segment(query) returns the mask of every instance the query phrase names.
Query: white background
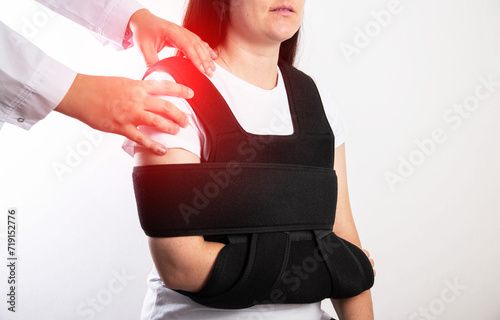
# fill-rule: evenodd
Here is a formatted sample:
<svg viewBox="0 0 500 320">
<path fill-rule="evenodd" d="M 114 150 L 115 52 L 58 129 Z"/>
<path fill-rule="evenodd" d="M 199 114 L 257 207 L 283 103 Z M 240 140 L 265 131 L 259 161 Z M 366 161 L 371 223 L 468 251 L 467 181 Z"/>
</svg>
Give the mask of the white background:
<svg viewBox="0 0 500 320">
<path fill-rule="evenodd" d="M 473 100 L 482 79 L 500 82 L 500 0 L 401 0 L 395 13 L 381 25 L 380 10 L 388 11 L 389 1 L 348 1 L 310 0 L 307 4 L 299 66 L 332 91 L 338 100 L 349 134 L 346 145 L 351 203 L 362 242 L 376 260 L 377 278 L 372 291 L 376 318 L 385 320 L 458 319 L 500 320 L 499 233 L 500 213 L 499 187 L 500 85 L 492 86 L 488 99 Z M 146 287 L 146 277 L 152 265 L 144 235 L 139 226 L 131 181 L 132 159 L 121 150 L 122 137 L 96 132 L 76 121 L 54 112 L 28 132 L 6 124 L 0 132 L 0 289 L 0 319 L 120 319 L 127 320 L 138 319 Z M 0 0 L 0 19 L 59 60 L 81 73 L 125 76 L 139 79 L 146 69 L 136 49 L 119 52 L 101 46 L 89 32 L 29 0 Z M 7 208 L 18 208 L 18 266 L 17 313 L 7 312 L 6 224 Z M 179 23 L 184 1 L 149 1 L 141 1 L 157 15 Z M 456 104 L 480 102 L 474 111 L 465 113 L 460 125 L 443 118 L 451 115 Z M 441 133 L 441 141 L 430 144 L 428 140 L 436 130 Z M 70 170 L 58 176 L 53 167 L 66 165 Z M 400 180 L 391 186 L 387 174 L 398 175 Z M 356 47 L 356 53 L 344 54 L 341 47 Z M 330 303 L 326 300 L 323 307 L 333 314 Z M 420 150 L 417 141 L 427 147 L 427 154 Z M 362 40 L 361 32 L 371 34 Z M 479 92 L 485 94 L 489 92 L 483 87 Z"/>
</svg>

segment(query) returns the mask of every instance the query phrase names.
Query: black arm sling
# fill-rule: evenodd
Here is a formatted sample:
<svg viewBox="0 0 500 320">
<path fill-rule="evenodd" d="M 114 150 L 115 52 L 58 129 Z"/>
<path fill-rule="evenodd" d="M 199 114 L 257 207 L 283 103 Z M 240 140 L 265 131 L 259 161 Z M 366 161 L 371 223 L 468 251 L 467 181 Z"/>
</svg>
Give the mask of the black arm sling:
<svg viewBox="0 0 500 320">
<path fill-rule="evenodd" d="M 158 62 L 149 69 L 145 77 L 154 71 L 168 72 L 176 81 L 193 89 L 196 95 L 188 101 L 206 131 L 209 151 L 208 157 L 199 164 L 157 165 L 134 167 L 133 180 L 140 222 L 145 233 L 151 237 L 167 237 L 203 235 L 206 240 L 222 242 L 226 244 L 219 254 L 210 278 L 202 290 L 197 293 L 178 291 L 199 303 L 209 307 L 231 309 L 245 308 L 258 304 L 281 303 L 312 303 L 328 298 L 345 298 L 355 296 L 373 285 L 373 271 L 367 256 L 357 247 L 332 233 L 337 199 L 337 178 L 333 169 L 334 149 L 334 137 L 325 114 L 319 93 L 312 79 L 292 66 L 279 64 L 285 84 L 294 130 L 293 134 L 284 136 L 251 134 L 243 130 L 223 98 L 213 84 L 186 59 L 173 57 Z"/>
</svg>

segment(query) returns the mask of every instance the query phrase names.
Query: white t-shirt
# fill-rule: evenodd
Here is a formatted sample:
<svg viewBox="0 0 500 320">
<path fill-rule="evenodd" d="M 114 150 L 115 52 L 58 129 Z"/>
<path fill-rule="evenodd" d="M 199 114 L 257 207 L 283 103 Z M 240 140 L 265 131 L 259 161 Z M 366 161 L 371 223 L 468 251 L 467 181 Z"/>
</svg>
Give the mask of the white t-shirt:
<svg viewBox="0 0 500 320">
<path fill-rule="evenodd" d="M 281 73 L 278 68 L 278 79 L 277 86 L 271 90 L 266 90 L 253 85 L 235 76 L 218 65 L 213 77 L 209 78 L 224 98 L 242 128 L 249 133 L 258 134 L 289 135 L 293 133 L 293 129 L 286 91 Z M 206 136 L 200 122 L 186 100 L 169 96 L 160 96 L 161 98 L 171 102 L 188 116 L 190 124 L 187 128 L 181 128 L 177 135 L 166 134 L 150 127 L 144 126 L 138 127 L 141 131 L 154 140 L 163 144 L 168 148 L 183 148 L 201 157 L 203 151 L 207 151 L 206 144 Z M 337 105 L 333 97 L 328 91 L 317 85 L 328 120 L 335 136 L 335 148 L 343 144 L 347 134 Z M 130 140 L 126 140 L 122 148 L 133 157 L 134 148 L 143 148 Z M 174 81 L 168 73 L 156 72 L 149 75 L 147 79 L 167 80 Z"/>
<path fill-rule="evenodd" d="M 143 307 L 141 320 L 165 319 L 220 320 L 227 319 L 236 320 L 271 319 L 302 320 L 306 319 L 331 320 L 330 316 L 321 310 L 321 303 L 299 304 L 259 305 L 253 307 L 237 310 L 223 310 L 204 307 L 187 297 L 167 288 L 159 276 L 157 271 L 154 267 L 148 279 L 148 290 Z M 218 65 L 212 78 L 209 78 L 224 98 L 242 128 L 248 132 L 255 134 L 289 135 L 293 133 L 293 128 L 286 90 L 280 71 L 277 86 L 271 90 L 265 90 L 248 83 L 232 74 Z M 149 127 L 141 126 L 140 130 L 153 139 L 163 144 L 168 148 L 182 148 L 206 159 L 207 142 L 204 130 L 187 101 L 176 97 L 162 96 L 166 100 L 170 101 L 188 116 L 190 123 L 188 127 L 183 129 L 175 136 L 163 133 Z M 320 88 L 320 93 L 327 117 L 335 136 L 335 147 L 342 145 L 345 140 L 346 132 L 337 106 L 332 96 Z M 151 74 L 147 79 L 161 79 L 174 80 L 171 76 L 165 73 L 157 72 Z M 133 155 L 134 147 L 143 148 L 127 139 L 123 146 L 126 152 Z"/>
</svg>

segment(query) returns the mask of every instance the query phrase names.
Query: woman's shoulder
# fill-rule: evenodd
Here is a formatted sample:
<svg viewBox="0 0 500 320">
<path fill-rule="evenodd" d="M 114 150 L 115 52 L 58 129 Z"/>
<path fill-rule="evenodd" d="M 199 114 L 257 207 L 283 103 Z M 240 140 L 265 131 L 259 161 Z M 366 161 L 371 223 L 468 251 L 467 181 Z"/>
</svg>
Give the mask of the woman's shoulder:
<svg viewBox="0 0 500 320">
<path fill-rule="evenodd" d="M 181 81 L 174 80 L 180 76 L 185 80 L 183 81 L 189 81 L 190 77 L 195 79 L 201 75 L 202 75 L 190 61 L 183 57 L 173 56 L 161 60 L 149 67 L 145 74 L 143 78 L 145 80 L 149 79 L 168 80 L 176 82 L 181 82 Z M 154 76 L 154 78 L 150 77 Z"/>
<path fill-rule="evenodd" d="M 174 82 L 176 82 L 174 78 L 171 74 L 166 71 L 155 71 L 142 78 L 145 80 L 166 80 Z"/>
</svg>

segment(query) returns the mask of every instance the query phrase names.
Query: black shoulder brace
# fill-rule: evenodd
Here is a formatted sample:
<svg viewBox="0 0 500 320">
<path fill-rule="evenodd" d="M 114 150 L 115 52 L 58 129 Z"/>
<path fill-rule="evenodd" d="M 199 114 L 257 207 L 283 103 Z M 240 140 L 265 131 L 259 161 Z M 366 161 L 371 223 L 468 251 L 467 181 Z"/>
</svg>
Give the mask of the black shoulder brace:
<svg viewBox="0 0 500 320">
<path fill-rule="evenodd" d="M 134 168 L 133 178 L 140 223 L 146 234 L 152 237 L 166 237 L 196 235 L 217 235 L 225 237 L 226 245 L 219 254 L 213 273 L 206 286 L 198 293 L 180 292 L 209 307 L 233 309 L 266 303 L 311 303 L 327 298 L 343 298 L 353 296 L 371 287 L 373 283 L 373 271 L 367 258 L 360 249 L 332 233 L 337 199 L 337 177 L 333 169 L 334 137 L 330 128 L 315 84 L 308 76 L 290 66 L 280 65 L 285 83 L 295 132 L 289 136 L 255 135 L 245 132 L 240 126 L 223 98 L 210 81 L 185 59 L 176 57 L 162 60 L 149 69 L 147 74 L 156 71 L 168 72 L 176 81 L 192 88 L 196 96 L 188 101 L 206 130 L 210 146 L 208 159 L 199 164 L 154 165 Z"/>
</svg>

